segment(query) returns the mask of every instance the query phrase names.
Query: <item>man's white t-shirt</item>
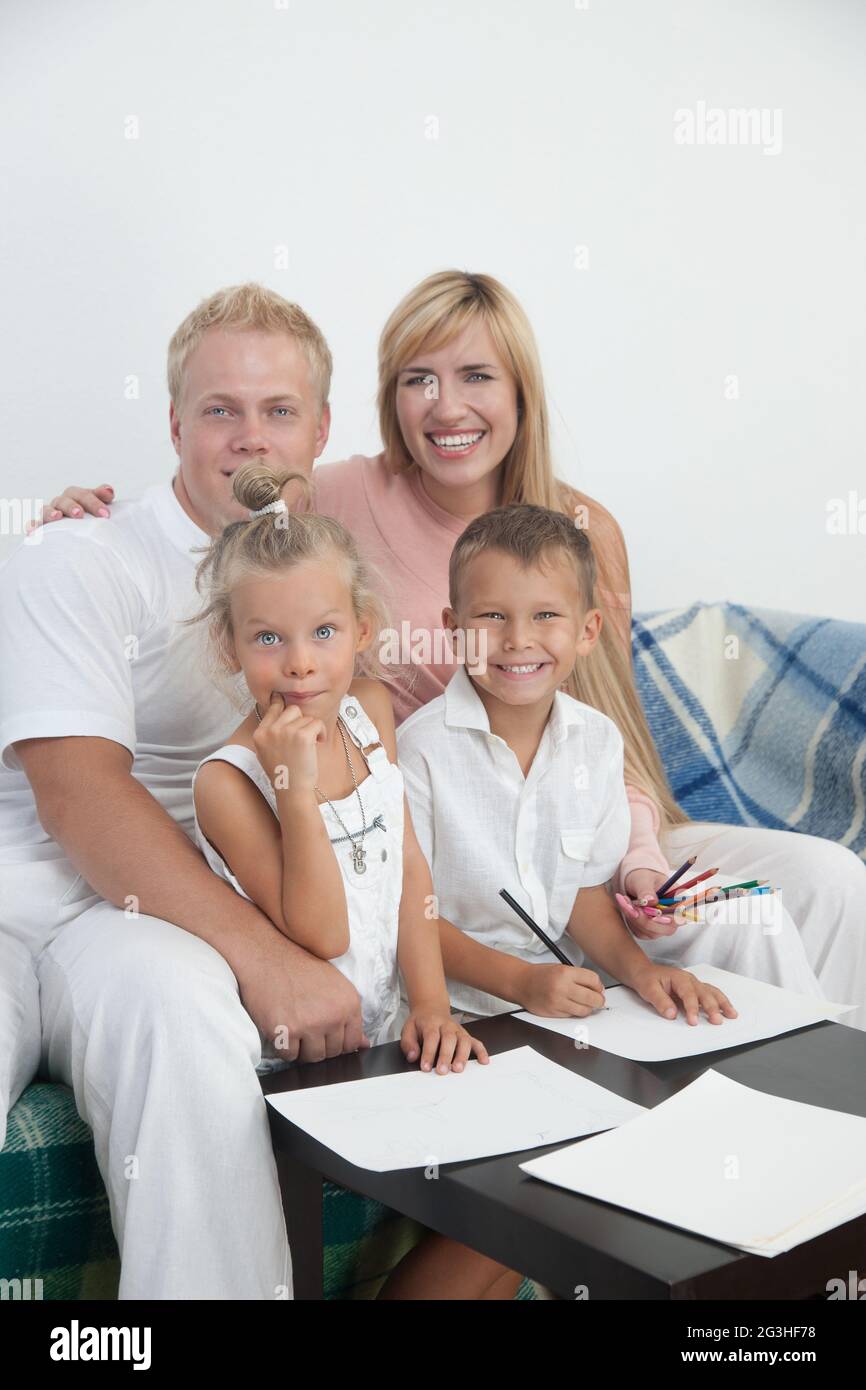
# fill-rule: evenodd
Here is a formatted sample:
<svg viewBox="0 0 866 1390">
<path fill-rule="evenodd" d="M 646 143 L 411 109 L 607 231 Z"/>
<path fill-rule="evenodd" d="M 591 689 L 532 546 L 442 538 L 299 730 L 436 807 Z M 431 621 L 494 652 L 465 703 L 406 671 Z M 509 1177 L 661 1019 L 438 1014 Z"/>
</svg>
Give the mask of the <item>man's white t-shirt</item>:
<svg viewBox="0 0 866 1390">
<path fill-rule="evenodd" d="M 169 480 L 149 487 L 139 499 L 114 504 L 111 517 L 60 521 L 45 527 L 38 542 L 23 541 L 0 570 L 0 865 L 65 859 L 63 849 L 45 832 L 38 818 L 34 795 L 12 744 L 26 738 L 85 736 L 110 739 L 133 753 L 132 773 L 194 841 L 193 774 L 199 762 L 224 743 L 242 716 L 207 673 L 204 624 L 184 629 L 177 621 L 200 611 L 203 601 L 195 590 L 195 569 L 202 556 L 192 552 L 210 539 L 182 509 Z"/>
</svg>

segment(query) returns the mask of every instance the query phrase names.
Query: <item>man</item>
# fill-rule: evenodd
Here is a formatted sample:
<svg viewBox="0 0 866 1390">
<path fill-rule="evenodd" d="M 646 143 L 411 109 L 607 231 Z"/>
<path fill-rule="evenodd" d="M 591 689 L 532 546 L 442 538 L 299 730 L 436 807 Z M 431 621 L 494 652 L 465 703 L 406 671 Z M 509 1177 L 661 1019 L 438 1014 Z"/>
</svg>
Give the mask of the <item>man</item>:
<svg viewBox="0 0 866 1390">
<path fill-rule="evenodd" d="M 149 488 L 139 500 L 118 504 L 109 521 L 60 522 L 14 552 L 0 575 L 0 865 L 0 1148 L 8 1110 L 37 1071 L 73 1087 L 79 1112 L 91 1127 L 121 1255 L 120 1298 L 270 1298 L 291 1295 L 291 1266 L 266 1114 L 256 1073 L 265 1039 L 292 1060 L 312 1061 L 364 1046 L 357 993 L 338 971 L 289 942 L 260 911 L 212 873 L 194 844 L 191 778 L 198 761 L 225 741 L 239 717 L 229 697 L 208 679 L 201 630 L 177 626 L 197 608 L 194 549 L 243 512 L 231 494 L 231 473 L 257 455 L 309 475 L 328 438 L 331 356 L 320 332 L 299 308 L 254 284 L 219 291 L 189 315 L 169 344 L 170 430 L 179 465 L 174 479 Z"/>
</svg>

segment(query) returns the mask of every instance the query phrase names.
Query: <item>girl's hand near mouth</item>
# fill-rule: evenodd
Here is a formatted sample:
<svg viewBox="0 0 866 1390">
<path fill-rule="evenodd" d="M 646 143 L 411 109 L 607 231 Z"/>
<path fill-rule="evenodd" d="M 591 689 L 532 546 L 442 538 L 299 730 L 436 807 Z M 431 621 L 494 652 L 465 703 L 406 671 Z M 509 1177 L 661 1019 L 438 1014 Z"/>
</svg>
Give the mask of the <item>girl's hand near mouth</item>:
<svg viewBox="0 0 866 1390">
<path fill-rule="evenodd" d="M 271 701 L 266 712 L 252 736 L 257 755 L 275 790 L 286 789 L 293 793 L 313 793 L 318 777 L 318 759 L 316 745 L 326 741 L 327 733 L 323 720 L 305 715 L 297 705 L 285 705 L 283 695 L 272 691 Z"/>
</svg>

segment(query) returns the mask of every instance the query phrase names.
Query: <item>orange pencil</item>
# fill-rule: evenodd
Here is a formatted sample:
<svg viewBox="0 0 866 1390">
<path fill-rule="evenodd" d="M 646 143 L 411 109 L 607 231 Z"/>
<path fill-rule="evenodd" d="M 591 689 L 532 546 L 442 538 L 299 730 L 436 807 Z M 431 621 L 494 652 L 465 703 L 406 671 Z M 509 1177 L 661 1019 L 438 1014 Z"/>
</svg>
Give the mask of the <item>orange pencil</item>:
<svg viewBox="0 0 866 1390">
<path fill-rule="evenodd" d="M 719 872 L 718 867 L 710 869 L 680 885 L 677 885 L 677 892 L 680 893 L 684 892 L 698 883 Z"/>
<path fill-rule="evenodd" d="M 680 903 L 676 905 L 683 907 L 690 907 L 694 905 L 706 902 L 707 900 L 714 901 L 719 900 L 725 896 L 724 891 L 721 887 L 716 886 L 705 889 Z"/>
</svg>

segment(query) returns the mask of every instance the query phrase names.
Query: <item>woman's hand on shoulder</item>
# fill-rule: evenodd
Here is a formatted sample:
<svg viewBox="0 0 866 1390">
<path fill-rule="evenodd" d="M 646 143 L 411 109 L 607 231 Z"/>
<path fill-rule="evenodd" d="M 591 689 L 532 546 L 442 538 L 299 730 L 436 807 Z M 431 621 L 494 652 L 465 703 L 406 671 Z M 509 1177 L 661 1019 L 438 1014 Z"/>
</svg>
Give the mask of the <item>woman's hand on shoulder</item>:
<svg viewBox="0 0 866 1390">
<path fill-rule="evenodd" d="M 81 518 L 86 514 L 105 517 L 111 516 L 107 504 L 114 501 L 114 490 L 111 485 L 105 484 L 92 489 L 76 486 L 69 486 L 59 495 L 43 506 L 41 520 L 35 520 L 28 529 L 35 530 L 40 526 L 66 517 L 76 519 Z"/>
</svg>

